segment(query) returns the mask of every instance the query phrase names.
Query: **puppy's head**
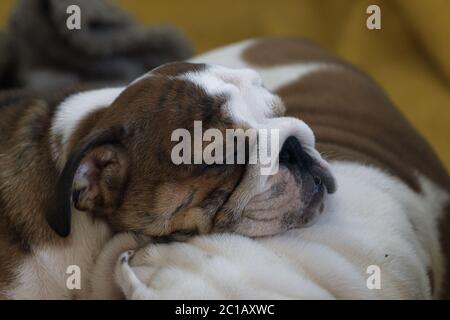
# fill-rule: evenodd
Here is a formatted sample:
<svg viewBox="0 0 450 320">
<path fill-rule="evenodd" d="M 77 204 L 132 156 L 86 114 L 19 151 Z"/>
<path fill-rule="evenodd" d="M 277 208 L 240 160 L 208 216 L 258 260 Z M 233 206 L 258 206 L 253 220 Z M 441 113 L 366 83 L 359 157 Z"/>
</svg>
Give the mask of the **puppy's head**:
<svg viewBox="0 0 450 320">
<path fill-rule="evenodd" d="M 213 231 L 232 231 L 251 236 L 259 236 L 275 234 L 290 228 L 305 225 L 321 210 L 325 193 L 335 191 L 334 181 L 327 164 L 314 148 L 314 135 L 301 120 L 282 117 L 284 110 L 281 100 L 263 87 L 259 75 L 251 70 L 234 70 L 216 66 L 185 63 L 172 63 L 155 69 L 132 83 L 107 107 L 90 114 L 77 127 L 64 147 L 67 155 L 55 192 L 55 199 L 47 213 L 47 220 L 52 228 L 63 237 L 70 233 L 70 217 L 74 208 L 104 219 L 117 231 L 133 231 L 152 236 L 161 236 L 183 231 L 205 233 Z M 250 161 L 252 155 L 268 148 L 279 169 L 270 174 L 263 174 L 263 163 Z M 236 142 L 238 137 L 226 138 L 238 130 L 258 129 L 255 139 L 244 138 L 243 151 Z M 277 130 L 271 137 L 278 139 L 276 144 L 268 146 L 267 139 L 262 139 L 260 130 Z M 180 130 L 189 141 L 180 149 Z M 205 154 L 214 155 L 213 162 L 205 158 Z"/>
</svg>

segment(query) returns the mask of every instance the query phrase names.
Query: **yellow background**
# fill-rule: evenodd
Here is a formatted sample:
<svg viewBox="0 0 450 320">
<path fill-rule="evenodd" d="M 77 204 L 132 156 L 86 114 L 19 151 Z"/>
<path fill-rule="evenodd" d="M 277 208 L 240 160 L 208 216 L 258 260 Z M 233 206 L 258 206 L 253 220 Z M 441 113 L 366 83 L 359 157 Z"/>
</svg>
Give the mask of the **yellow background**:
<svg viewBox="0 0 450 320">
<path fill-rule="evenodd" d="M 391 0 L 387 1 L 365 0 L 232 0 L 225 1 L 207 0 L 116 0 L 121 6 L 136 16 L 139 21 L 146 24 L 171 23 L 183 29 L 194 44 L 196 51 L 200 52 L 235 41 L 250 37 L 284 35 L 304 36 L 314 40 L 323 46 L 350 61 L 364 70 L 378 81 L 401 110 L 428 139 L 450 170 L 450 0 Z M 382 30 L 369 31 L 366 27 L 366 8 L 371 4 L 377 4 L 381 7 L 382 23 Z M 10 0 L 0 0 L 0 23 L 4 25 L 14 2 Z"/>
</svg>

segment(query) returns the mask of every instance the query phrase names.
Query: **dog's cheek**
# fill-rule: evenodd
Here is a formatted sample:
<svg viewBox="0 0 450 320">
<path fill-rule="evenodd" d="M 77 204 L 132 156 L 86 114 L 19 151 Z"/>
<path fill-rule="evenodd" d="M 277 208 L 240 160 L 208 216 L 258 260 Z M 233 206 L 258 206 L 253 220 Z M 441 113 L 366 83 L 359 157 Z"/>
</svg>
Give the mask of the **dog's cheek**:
<svg viewBox="0 0 450 320">
<path fill-rule="evenodd" d="M 303 213 L 304 200 L 302 189 L 302 184 L 293 175 L 288 169 L 284 168 L 268 180 L 264 191 L 256 195 L 249 201 L 240 215 L 230 210 L 221 210 L 220 214 L 216 217 L 215 228 L 218 231 L 226 231 L 235 232 L 246 236 L 255 237 L 275 235 L 285 231 L 293 226 Z"/>
</svg>

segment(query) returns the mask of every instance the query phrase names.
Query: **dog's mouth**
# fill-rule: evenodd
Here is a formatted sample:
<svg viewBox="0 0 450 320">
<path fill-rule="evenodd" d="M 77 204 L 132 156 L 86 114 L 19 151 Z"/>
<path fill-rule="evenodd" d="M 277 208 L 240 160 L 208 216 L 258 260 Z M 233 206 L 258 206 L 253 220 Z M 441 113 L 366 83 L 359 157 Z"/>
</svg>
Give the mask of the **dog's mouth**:
<svg viewBox="0 0 450 320">
<path fill-rule="evenodd" d="M 290 229 L 304 227 L 311 225 L 324 209 L 324 201 L 326 193 L 326 187 L 320 182 L 312 177 L 302 177 L 300 184 L 297 176 L 286 167 L 282 167 L 277 175 L 273 176 L 268 183 L 270 187 L 265 191 L 253 197 L 247 205 L 242 213 L 241 219 L 233 226 L 233 232 L 248 236 L 254 237 L 269 236 L 278 234 Z"/>
<path fill-rule="evenodd" d="M 272 236 L 293 228 L 305 227 L 311 225 L 324 209 L 326 194 L 334 192 L 336 188 L 333 176 L 327 168 L 307 154 L 295 138 L 288 138 L 284 144 L 279 156 L 280 166 L 279 172 L 268 178 L 262 191 L 250 198 L 241 212 L 234 213 L 227 202 L 219 212 L 216 226 L 216 230 L 233 232 L 252 237 Z M 223 222 L 227 220 L 222 218 L 227 215 L 234 218 L 228 219 L 228 224 Z"/>
</svg>

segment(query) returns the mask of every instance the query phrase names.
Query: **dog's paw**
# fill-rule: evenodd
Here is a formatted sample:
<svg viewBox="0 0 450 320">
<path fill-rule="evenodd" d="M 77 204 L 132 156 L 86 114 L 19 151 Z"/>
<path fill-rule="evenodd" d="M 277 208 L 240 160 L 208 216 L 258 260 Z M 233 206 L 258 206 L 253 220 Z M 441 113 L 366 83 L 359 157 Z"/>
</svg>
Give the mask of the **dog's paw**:
<svg viewBox="0 0 450 320">
<path fill-rule="evenodd" d="M 205 266 L 211 258 L 206 252 L 192 245 L 185 243 L 172 243 L 170 244 L 151 244 L 135 253 L 131 252 L 124 252 L 119 258 L 116 265 L 115 276 L 117 284 L 124 294 L 127 299 L 195 299 L 220 297 L 209 280 L 211 279 L 205 271 Z"/>
<path fill-rule="evenodd" d="M 121 254 L 119 259 L 121 264 L 123 264 L 128 263 L 130 259 L 131 259 L 134 254 L 134 250 L 129 250 Z"/>
<path fill-rule="evenodd" d="M 132 249 L 121 254 L 118 259 L 116 263 L 114 274 L 116 283 L 125 296 L 126 299 L 131 299 L 135 300 L 139 299 L 143 300 L 158 299 L 154 295 L 151 289 L 147 287 L 145 283 L 141 281 L 141 280 L 130 265 L 130 261 L 133 256 L 135 252 Z"/>
</svg>

